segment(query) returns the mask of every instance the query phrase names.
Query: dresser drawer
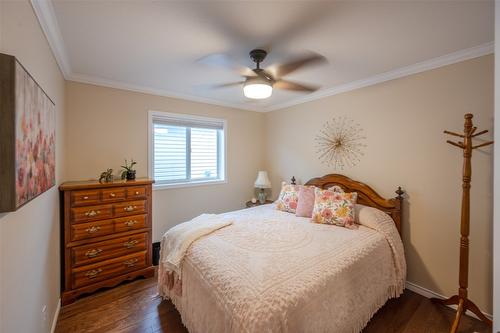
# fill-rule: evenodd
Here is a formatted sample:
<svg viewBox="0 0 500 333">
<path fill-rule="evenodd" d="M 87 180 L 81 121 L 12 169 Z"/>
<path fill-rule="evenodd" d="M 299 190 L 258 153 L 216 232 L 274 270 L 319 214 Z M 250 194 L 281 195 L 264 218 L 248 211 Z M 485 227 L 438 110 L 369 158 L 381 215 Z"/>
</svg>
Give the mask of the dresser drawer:
<svg viewBox="0 0 500 333">
<path fill-rule="evenodd" d="M 146 228 L 147 226 L 147 215 L 134 215 L 136 216 L 131 216 L 119 218 L 114 219 L 115 227 L 115 232 L 121 232 L 133 230 L 137 229 Z"/>
<path fill-rule="evenodd" d="M 91 284 L 129 272 L 145 267 L 147 261 L 146 259 L 147 251 L 144 251 L 136 253 L 90 265 L 83 266 L 72 269 L 72 288 L 77 288 Z"/>
<path fill-rule="evenodd" d="M 144 213 L 146 212 L 146 201 L 142 200 L 138 201 L 132 201 L 121 203 L 114 204 L 114 208 L 115 216 L 119 217 L 122 216 L 134 215 Z"/>
<path fill-rule="evenodd" d="M 71 208 L 71 218 L 72 222 L 77 223 L 110 218 L 112 217 L 112 205 L 102 205 L 98 206 L 94 206 L 80 207 Z"/>
<path fill-rule="evenodd" d="M 72 191 L 71 194 L 71 202 L 73 206 L 92 205 L 99 204 L 100 202 L 100 190 L 83 190 L 81 191 Z"/>
<path fill-rule="evenodd" d="M 116 201 L 125 200 L 126 193 L 126 189 L 124 188 L 109 188 L 111 189 L 106 189 L 102 190 L 102 202 L 112 202 Z"/>
<path fill-rule="evenodd" d="M 71 241 L 75 241 L 78 240 L 91 238 L 105 235 L 112 234 L 114 230 L 113 220 L 105 220 L 103 221 L 97 221 L 88 223 L 72 224 L 71 227 Z"/>
<path fill-rule="evenodd" d="M 146 187 L 138 186 L 134 187 L 131 187 L 127 188 L 127 199 L 131 200 L 138 199 L 146 198 Z"/>
<path fill-rule="evenodd" d="M 134 252 L 146 250 L 147 233 L 141 233 L 139 234 L 117 238 L 109 240 L 72 248 L 72 260 L 73 266 L 77 266 L 86 265 L 109 259 L 126 255 Z"/>
</svg>

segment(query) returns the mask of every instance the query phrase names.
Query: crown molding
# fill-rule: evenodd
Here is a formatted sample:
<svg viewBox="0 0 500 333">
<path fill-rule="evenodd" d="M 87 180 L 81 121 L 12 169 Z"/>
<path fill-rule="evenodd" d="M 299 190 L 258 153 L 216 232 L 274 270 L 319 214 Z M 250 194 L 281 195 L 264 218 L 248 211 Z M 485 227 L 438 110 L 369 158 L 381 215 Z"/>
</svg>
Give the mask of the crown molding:
<svg viewBox="0 0 500 333">
<path fill-rule="evenodd" d="M 30 0 L 33 9 L 61 71 L 66 80 L 101 86 L 167 97 L 208 104 L 225 107 L 228 107 L 242 110 L 262 112 L 263 108 L 256 106 L 246 106 L 233 103 L 229 103 L 202 97 L 185 94 L 177 93 L 170 91 L 143 86 L 130 84 L 102 78 L 74 73 L 71 68 L 63 38 L 57 20 L 51 0 Z"/>
<path fill-rule="evenodd" d="M 350 91 L 373 85 L 388 81 L 419 73 L 452 64 L 478 57 L 494 53 L 494 42 L 490 42 L 473 47 L 461 50 L 441 56 L 407 66 L 399 68 L 363 79 L 354 81 L 318 91 L 302 97 L 294 99 L 290 101 L 263 109 L 266 112 L 278 110 L 331 96 Z"/>
<path fill-rule="evenodd" d="M 278 110 L 335 95 L 373 85 L 419 73 L 467 60 L 494 53 L 494 43 L 490 42 L 470 48 L 461 50 L 411 65 L 399 68 L 363 79 L 339 85 L 326 89 L 298 98 L 292 100 L 288 102 L 266 107 L 258 106 L 243 106 L 239 104 L 229 103 L 202 97 L 172 92 L 170 91 L 104 79 L 96 77 L 70 73 L 66 79 L 67 80 L 119 89 L 174 98 L 243 110 L 261 112 L 269 112 Z"/>
<path fill-rule="evenodd" d="M 115 81 L 98 77 L 73 73 L 69 61 L 64 43 L 51 0 L 30 0 L 35 13 L 49 43 L 58 64 L 66 80 L 149 94 L 162 96 L 232 108 L 260 112 L 269 112 L 282 109 L 331 96 L 384 82 L 448 65 L 493 53 L 494 53 L 494 42 L 487 43 L 461 50 L 438 57 L 362 79 L 338 85 L 328 88 L 272 106 L 248 106 L 211 99 L 187 94 L 183 94 L 165 90 Z"/>
<path fill-rule="evenodd" d="M 195 102 L 231 108 L 249 111 L 262 112 L 262 108 L 254 106 L 248 106 L 224 102 L 218 100 L 186 94 L 177 93 L 165 90 L 120 82 L 87 75 L 77 74 L 71 74 L 66 80 L 71 81 L 88 84 L 129 91 L 166 97 Z"/>
<path fill-rule="evenodd" d="M 35 14 L 44 33 L 58 65 L 65 79 L 67 79 L 71 73 L 71 69 L 63 39 L 55 14 L 53 6 L 50 0 L 31 0 L 31 4 Z"/>
</svg>

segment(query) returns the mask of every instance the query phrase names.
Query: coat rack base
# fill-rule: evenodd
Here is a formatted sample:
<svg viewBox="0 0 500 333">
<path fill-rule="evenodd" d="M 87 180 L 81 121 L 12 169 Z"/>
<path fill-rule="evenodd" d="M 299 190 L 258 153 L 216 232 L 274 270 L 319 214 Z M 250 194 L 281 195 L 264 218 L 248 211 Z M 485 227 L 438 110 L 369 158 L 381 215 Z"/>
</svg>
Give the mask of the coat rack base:
<svg viewBox="0 0 500 333">
<path fill-rule="evenodd" d="M 492 321 L 484 315 L 478 307 L 470 300 L 466 298 L 462 297 L 458 295 L 454 295 L 447 299 L 431 298 L 431 301 L 436 304 L 439 304 L 447 306 L 452 305 L 457 305 L 456 315 L 453 323 L 450 330 L 450 333 L 454 333 L 457 332 L 461 316 L 465 314 L 467 310 L 471 311 L 473 313 L 481 320 L 487 324 L 487 325 L 492 326 Z"/>
</svg>

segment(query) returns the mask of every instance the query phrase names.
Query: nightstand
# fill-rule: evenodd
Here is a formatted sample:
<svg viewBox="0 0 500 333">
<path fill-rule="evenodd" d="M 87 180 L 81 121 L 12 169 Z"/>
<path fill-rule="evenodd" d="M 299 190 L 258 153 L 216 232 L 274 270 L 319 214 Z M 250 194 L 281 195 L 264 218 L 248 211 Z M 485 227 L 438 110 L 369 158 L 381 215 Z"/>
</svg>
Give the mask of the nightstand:
<svg viewBox="0 0 500 333">
<path fill-rule="evenodd" d="M 248 208 L 261 205 L 261 204 L 257 199 L 256 203 L 254 203 L 251 201 L 247 201 L 246 203 L 246 207 Z M 266 200 L 265 204 L 269 204 L 274 202 L 270 200 Z"/>
</svg>

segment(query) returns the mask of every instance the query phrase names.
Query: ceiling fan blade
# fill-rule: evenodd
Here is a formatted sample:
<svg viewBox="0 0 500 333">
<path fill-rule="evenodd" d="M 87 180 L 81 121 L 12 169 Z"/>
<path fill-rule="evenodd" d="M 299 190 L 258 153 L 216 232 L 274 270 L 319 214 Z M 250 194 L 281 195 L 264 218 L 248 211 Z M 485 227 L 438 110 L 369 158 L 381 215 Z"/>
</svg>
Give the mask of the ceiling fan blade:
<svg viewBox="0 0 500 333">
<path fill-rule="evenodd" d="M 274 68 L 268 70 L 273 73 L 274 73 L 276 77 L 280 78 L 289 74 L 301 68 L 315 64 L 321 64 L 327 62 L 325 57 L 319 54 L 312 54 L 307 56 L 299 58 L 288 63 L 282 65 L 278 65 Z"/>
<path fill-rule="evenodd" d="M 208 88 L 213 89 L 229 88 L 230 87 L 239 86 L 243 84 L 245 82 L 243 81 L 239 82 L 234 82 L 222 84 L 217 84 L 209 85 Z"/>
<path fill-rule="evenodd" d="M 253 70 L 247 67 L 238 64 L 225 54 L 213 54 L 206 56 L 199 59 L 195 62 L 205 65 L 223 68 L 229 69 L 238 73 L 242 76 L 251 77 L 255 77 L 256 75 Z"/>
<path fill-rule="evenodd" d="M 273 88 L 286 90 L 296 91 L 309 92 L 313 92 L 319 89 L 320 88 L 319 86 L 302 84 L 284 80 L 280 80 L 276 82 L 275 82 L 273 86 Z"/>
<path fill-rule="evenodd" d="M 253 77 L 258 76 L 264 79 L 265 80 L 275 81 L 274 76 L 268 71 L 261 69 L 253 69 L 254 75 Z M 251 77 L 246 77 L 249 78 L 253 78 Z"/>
</svg>

